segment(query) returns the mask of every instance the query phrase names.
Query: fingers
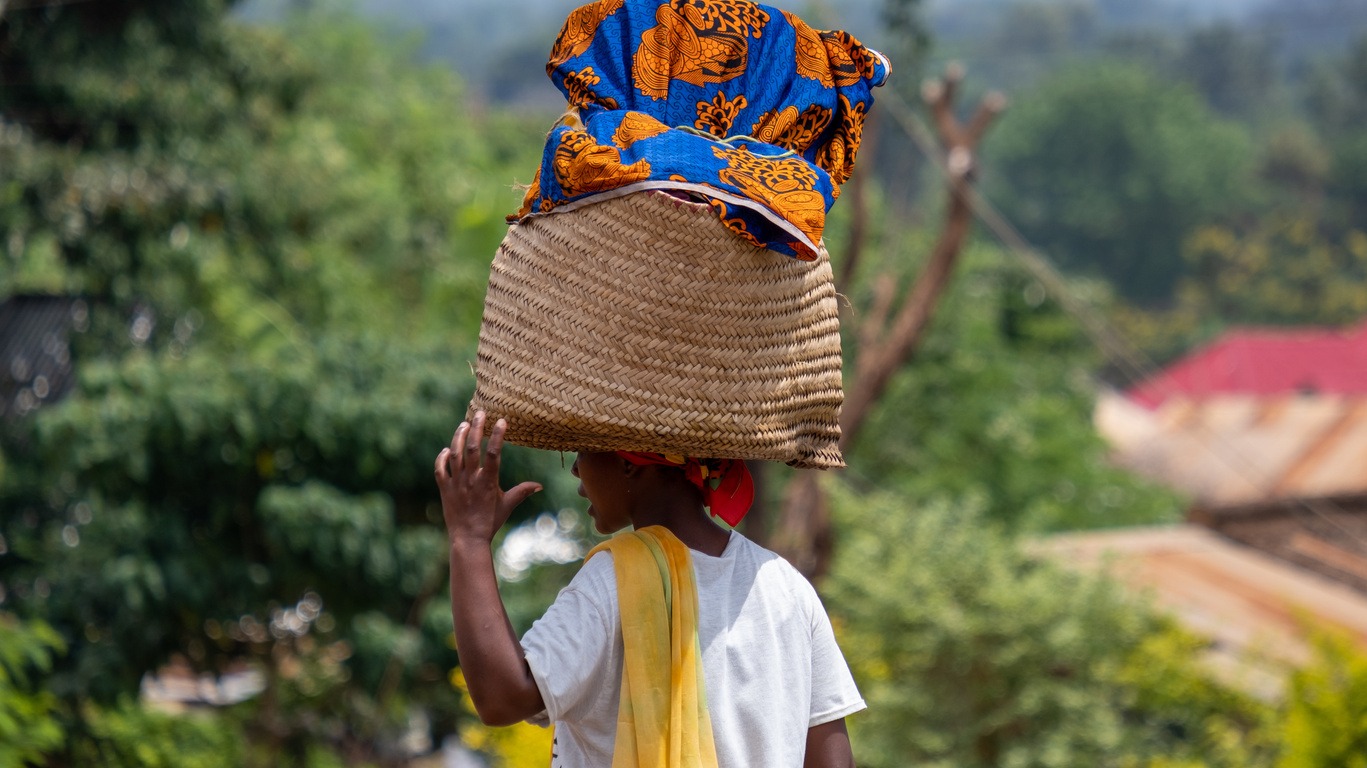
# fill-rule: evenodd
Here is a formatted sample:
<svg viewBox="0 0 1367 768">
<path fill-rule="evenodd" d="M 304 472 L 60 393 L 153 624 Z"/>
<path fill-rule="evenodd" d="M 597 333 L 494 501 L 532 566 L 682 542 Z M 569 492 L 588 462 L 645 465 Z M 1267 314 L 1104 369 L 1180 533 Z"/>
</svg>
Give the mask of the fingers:
<svg viewBox="0 0 1367 768">
<path fill-rule="evenodd" d="M 464 457 L 462 462 L 472 471 L 479 469 L 479 448 L 484 434 L 485 414 L 482 410 L 475 413 L 472 424 L 467 432 L 464 445 Z"/>
<path fill-rule="evenodd" d="M 455 432 L 448 450 L 449 471 L 454 474 L 464 471 L 464 462 L 463 449 L 470 426 L 468 422 L 462 421 Z"/>
<path fill-rule="evenodd" d="M 443 448 L 436 457 L 434 464 L 434 473 L 438 480 L 444 480 L 449 477 L 450 469 L 448 462 L 450 456 L 450 452 L 449 448 Z"/>
<path fill-rule="evenodd" d="M 491 435 L 487 443 L 485 454 L 484 465 L 486 471 L 497 479 L 499 473 L 501 458 L 501 449 L 507 426 L 506 420 L 500 418 L 495 423 L 491 431 Z"/>
<path fill-rule="evenodd" d="M 524 501 L 533 494 L 542 490 L 542 486 L 538 483 L 529 481 L 521 483 L 505 492 L 503 500 L 503 504 L 506 510 L 510 511 Z"/>
<path fill-rule="evenodd" d="M 472 421 L 462 421 L 456 430 L 449 446 L 439 453 L 434 465 L 434 472 L 439 480 L 444 480 L 456 475 L 466 475 L 467 482 L 473 482 L 477 474 L 492 478 L 496 484 L 501 462 L 501 452 L 508 425 L 505 419 L 499 418 L 493 426 L 485 451 L 483 469 L 481 474 L 480 448 L 487 414 L 481 410 L 475 413 Z"/>
</svg>

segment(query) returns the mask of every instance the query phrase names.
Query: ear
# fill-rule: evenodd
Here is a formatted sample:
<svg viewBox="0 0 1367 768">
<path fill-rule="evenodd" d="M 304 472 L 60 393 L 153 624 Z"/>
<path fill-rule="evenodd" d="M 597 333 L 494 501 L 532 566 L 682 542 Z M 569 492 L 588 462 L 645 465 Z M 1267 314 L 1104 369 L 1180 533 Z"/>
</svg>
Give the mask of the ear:
<svg viewBox="0 0 1367 768">
<path fill-rule="evenodd" d="M 640 475 L 645 466 L 639 465 L 624 458 L 617 457 L 617 461 L 621 464 L 623 477 L 627 479 L 633 479 Z"/>
</svg>

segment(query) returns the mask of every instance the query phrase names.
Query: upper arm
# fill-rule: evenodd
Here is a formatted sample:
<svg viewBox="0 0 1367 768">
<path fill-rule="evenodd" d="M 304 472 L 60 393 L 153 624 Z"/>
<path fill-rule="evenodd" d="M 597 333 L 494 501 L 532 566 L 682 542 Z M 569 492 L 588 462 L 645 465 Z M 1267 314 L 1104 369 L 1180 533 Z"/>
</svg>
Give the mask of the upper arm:
<svg viewBox="0 0 1367 768">
<path fill-rule="evenodd" d="M 847 716 L 866 707 L 835 636 L 829 617 L 813 591 L 812 598 L 810 662 L 811 666 L 811 694 L 808 725 L 812 726 Z"/>
<path fill-rule="evenodd" d="M 572 721 L 598 709 L 606 698 L 617 695 L 618 686 L 613 683 L 618 657 L 615 587 L 610 558 L 600 556 L 590 559 L 570 587 L 560 593 L 555 602 L 524 636 L 521 642 L 526 660 L 548 717 L 554 721 Z"/>
<path fill-rule="evenodd" d="M 808 728 L 806 740 L 806 748 L 803 768 L 854 768 L 854 759 L 844 719 L 842 718 Z"/>
</svg>

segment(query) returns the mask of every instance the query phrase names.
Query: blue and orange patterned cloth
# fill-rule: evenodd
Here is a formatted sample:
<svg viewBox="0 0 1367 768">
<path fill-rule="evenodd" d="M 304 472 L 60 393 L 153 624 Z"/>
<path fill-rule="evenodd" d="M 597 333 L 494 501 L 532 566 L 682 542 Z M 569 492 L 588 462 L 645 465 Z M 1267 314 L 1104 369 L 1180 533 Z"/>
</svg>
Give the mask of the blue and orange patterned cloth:
<svg viewBox="0 0 1367 768">
<path fill-rule="evenodd" d="M 816 259 L 828 211 L 852 171 L 873 89 L 884 82 L 890 69 L 886 58 L 843 31 L 818 31 L 787 11 L 740 0 L 600 0 L 572 11 L 556 41 L 547 66 L 549 76 L 566 97 L 569 110 L 549 134 L 540 167 L 519 212 L 509 217 L 510 224 L 531 216 L 566 211 L 604 198 L 650 189 L 694 193 L 707 200 L 726 226 L 749 242 L 806 260 Z"/>
</svg>

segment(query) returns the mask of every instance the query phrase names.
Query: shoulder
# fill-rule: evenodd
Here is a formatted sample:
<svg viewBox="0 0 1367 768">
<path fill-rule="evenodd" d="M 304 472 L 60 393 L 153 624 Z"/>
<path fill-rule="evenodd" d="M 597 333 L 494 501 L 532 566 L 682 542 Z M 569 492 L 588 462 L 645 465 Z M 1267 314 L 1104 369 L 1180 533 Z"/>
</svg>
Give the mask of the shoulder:
<svg viewBox="0 0 1367 768">
<path fill-rule="evenodd" d="M 565 589 L 579 591 L 589 595 L 610 595 L 616 597 L 616 578 L 611 551 L 604 550 L 595 554 L 584 561 L 579 570 L 573 577 Z"/>
<path fill-rule="evenodd" d="M 588 559 L 567 585 L 561 589 L 548 609 L 531 626 L 523 639 L 524 648 L 536 647 L 540 644 L 560 644 L 568 631 L 582 641 L 588 627 L 597 627 L 605 637 L 610 637 L 618 623 L 619 607 L 612 559 L 605 552 Z"/>
<path fill-rule="evenodd" d="M 780 555 L 759 545 L 737 532 L 733 532 L 736 542 L 736 557 L 754 570 L 757 584 L 767 591 L 780 592 L 808 613 L 822 609 L 819 597 L 811 583 L 799 571 Z"/>
</svg>

